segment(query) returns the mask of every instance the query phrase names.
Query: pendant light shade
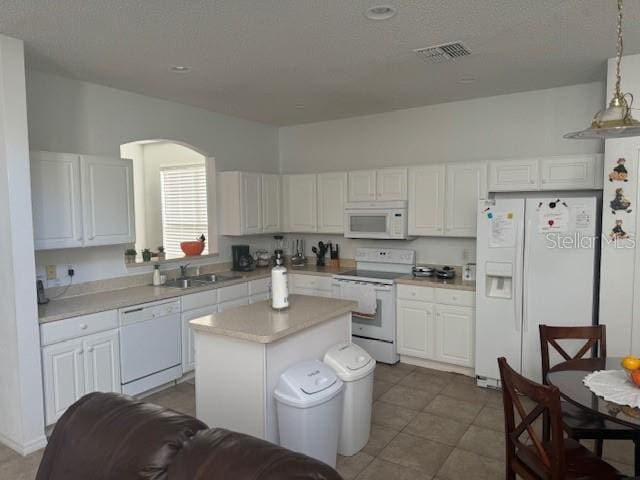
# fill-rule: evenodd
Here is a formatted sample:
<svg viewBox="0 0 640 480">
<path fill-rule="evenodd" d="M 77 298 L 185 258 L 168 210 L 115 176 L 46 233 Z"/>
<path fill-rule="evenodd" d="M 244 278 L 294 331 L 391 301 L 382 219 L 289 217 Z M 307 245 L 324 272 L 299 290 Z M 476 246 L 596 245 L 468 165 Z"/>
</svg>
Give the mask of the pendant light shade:
<svg viewBox="0 0 640 480">
<path fill-rule="evenodd" d="M 622 58 L 623 48 L 622 21 L 622 0 L 617 0 L 618 12 L 618 27 L 615 92 L 612 99 L 608 107 L 598 112 L 594 117 L 590 126 L 585 130 L 574 132 L 564 135 L 564 138 L 571 139 L 590 139 L 619 138 L 636 136 L 640 136 L 640 121 L 633 119 L 632 112 L 633 95 L 629 93 L 623 94 L 620 89 L 621 79 L 620 67 Z"/>
</svg>

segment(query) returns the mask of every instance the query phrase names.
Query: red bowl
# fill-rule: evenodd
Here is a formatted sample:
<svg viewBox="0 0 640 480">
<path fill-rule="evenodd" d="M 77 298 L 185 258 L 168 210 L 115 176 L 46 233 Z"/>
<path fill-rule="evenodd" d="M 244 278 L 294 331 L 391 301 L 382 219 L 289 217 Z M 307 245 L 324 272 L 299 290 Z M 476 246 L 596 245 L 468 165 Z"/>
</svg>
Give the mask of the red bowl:
<svg viewBox="0 0 640 480">
<path fill-rule="evenodd" d="M 182 250 L 186 256 L 196 256 L 201 255 L 205 247 L 205 243 L 201 241 L 188 241 L 184 242 L 181 242 L 180 246 Z"/>
</svg>

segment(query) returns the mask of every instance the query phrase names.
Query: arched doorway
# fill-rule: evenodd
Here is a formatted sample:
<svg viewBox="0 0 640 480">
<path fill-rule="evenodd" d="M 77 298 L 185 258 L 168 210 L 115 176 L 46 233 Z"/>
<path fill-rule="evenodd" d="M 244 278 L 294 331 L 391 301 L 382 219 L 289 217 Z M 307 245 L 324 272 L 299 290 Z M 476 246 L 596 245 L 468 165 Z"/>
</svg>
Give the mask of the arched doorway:
<svg viewBox="0 0 640 480">
<path fill-rule="evenodd" d="M 181 142 L 163 139 L 133 141 L 120 146 L 122 158 L 132 158 L 134 169 L 134 188 L 136 239 L 135 249 L 138 255 L 138 261 L 142 260 L 142 250 L 149 249 L 154 256 L 165 254 L 167 259 L 184 257 L 179 245 L 183 241 L 194 240 L 202 235 L 207 237 L 204 254 L 215 253 L 217 248 L 215 226 L 215 201 L 215 163 L 214 159 L 195 147 Z"/>
</svg>

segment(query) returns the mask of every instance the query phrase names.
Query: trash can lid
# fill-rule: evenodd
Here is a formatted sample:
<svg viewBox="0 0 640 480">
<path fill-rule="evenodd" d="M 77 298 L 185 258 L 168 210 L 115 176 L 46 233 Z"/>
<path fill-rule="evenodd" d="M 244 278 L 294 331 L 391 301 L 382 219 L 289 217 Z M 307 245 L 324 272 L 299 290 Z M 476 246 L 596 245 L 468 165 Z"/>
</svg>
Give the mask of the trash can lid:
<svg viewBox="0 0 640 480">
<path fill-rule="evenodd" d="M 324 362 L 332 367 L 336 372 L 339 378 L 344 381 L 353 381 L 358 380 L 368 375 L 375 369 L 376 363 L 374 359 L 363 349 L 357 345 L 349 342 L 345 342 L 336 345 L 330 348 L 326 353 L 324 357 Z"/>
<path fill-rule="evenodd" d="M 289 368 L 281 375 L 274 394 L 277 400 L 289 405 L 301 408 L 306 408 L 326 402 L 342 391 L 343 383 L 331 368 L 318 360 L 307 360 L 299 363 Z"/>
</svg>

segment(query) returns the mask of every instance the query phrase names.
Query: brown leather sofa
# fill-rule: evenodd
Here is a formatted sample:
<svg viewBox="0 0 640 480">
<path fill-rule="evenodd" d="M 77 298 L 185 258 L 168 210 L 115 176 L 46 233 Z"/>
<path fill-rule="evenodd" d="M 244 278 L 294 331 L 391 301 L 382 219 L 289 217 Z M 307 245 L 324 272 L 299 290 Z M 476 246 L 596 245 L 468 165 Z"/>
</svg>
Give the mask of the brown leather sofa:
<svg viewBox="0 0 640 480">
<path fill-rule="evenodd" d="M 153 404 L 137 401 L 130 397 L 109 393 L 92 393 L 83 397 L 68 409 L 56 425 L 43 455 L 36 480 L 242 480 L 341 480 L 340 475 L 331 467 L 319 461 L 257 438 L 223 429 L 208 429 L 204 423 L 196 419 Z"/>
</svg>

